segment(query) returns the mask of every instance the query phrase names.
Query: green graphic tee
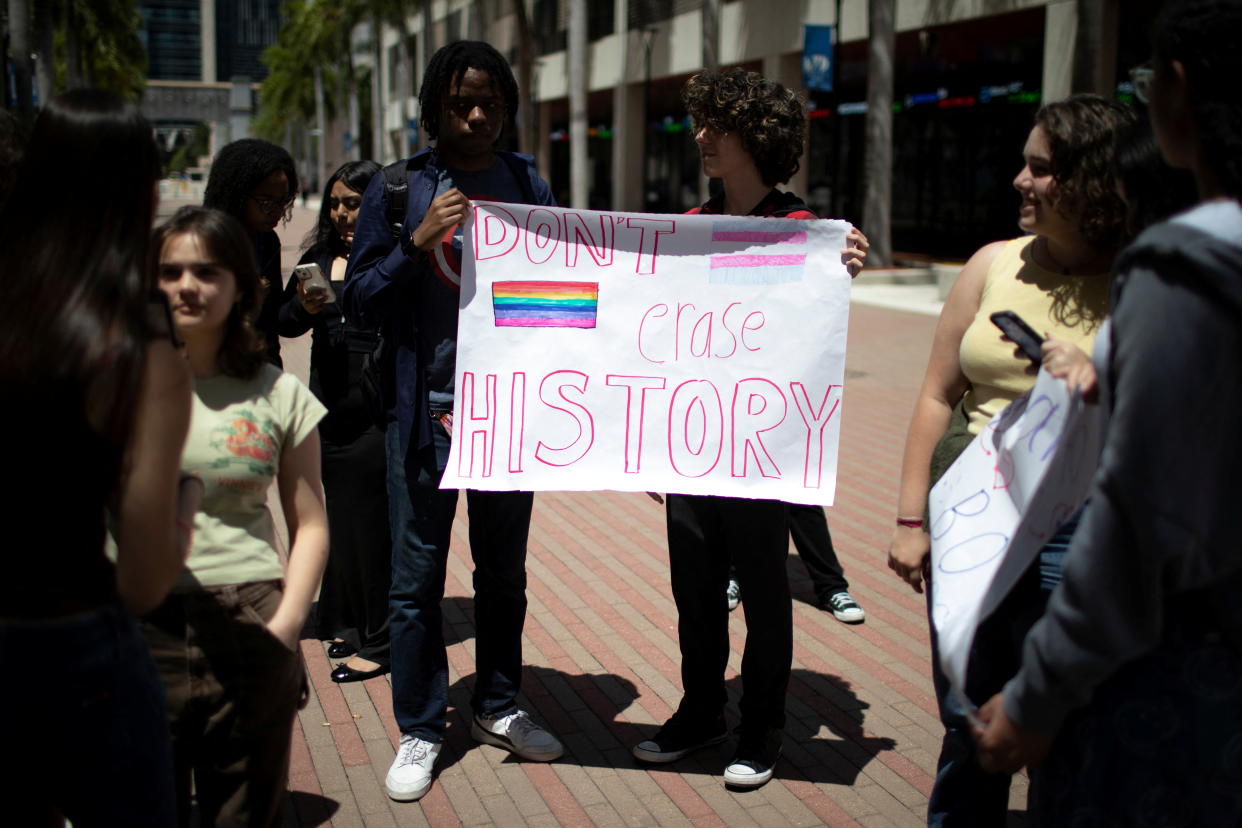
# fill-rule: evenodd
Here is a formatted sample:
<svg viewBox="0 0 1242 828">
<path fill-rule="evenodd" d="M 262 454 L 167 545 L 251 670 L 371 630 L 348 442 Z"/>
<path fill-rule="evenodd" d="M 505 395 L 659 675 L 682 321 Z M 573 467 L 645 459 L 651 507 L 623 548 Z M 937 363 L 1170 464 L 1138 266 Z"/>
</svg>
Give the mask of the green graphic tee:
<svg viewBox="0 0 1242 828">
<path fill-rule="evenodd" d="M 267 506 L 267 492 L 279 469 L 282 454 L 307 438 L 327 411 L 297 378 L 266 363 L 255 378 L 248 381 L 222 375 L 196 382 L 190 428 L 182 458 L 182 471 L 200 476 L 206 492 L 194 521 L 194 534 L 186 569 L 179 578 L 176 590 L 278 579 L 284 576 L 276 550 L 274 524 Z"/>
</svg>

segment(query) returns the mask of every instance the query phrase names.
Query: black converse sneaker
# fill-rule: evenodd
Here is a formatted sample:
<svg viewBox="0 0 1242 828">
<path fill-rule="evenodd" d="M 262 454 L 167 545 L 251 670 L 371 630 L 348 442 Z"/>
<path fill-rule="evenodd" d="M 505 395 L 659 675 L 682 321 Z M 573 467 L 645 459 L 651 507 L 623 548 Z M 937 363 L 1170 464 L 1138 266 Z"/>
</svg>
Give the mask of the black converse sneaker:
<svg viewBox="0 0 1242 828">
<path fill-rule="evenodd" d="M 729 735 L 723 720 L 719 718 L 706 724 L 697 723 L 687 724 L 684 718 L 674 715 L 660 729 L 651 739 L 641 742 L 632 749 L 633 756 L 641 761 L 653 763 L 668 763 L 676 761 L 701 748 L 723 742 Z"/>
</svg>

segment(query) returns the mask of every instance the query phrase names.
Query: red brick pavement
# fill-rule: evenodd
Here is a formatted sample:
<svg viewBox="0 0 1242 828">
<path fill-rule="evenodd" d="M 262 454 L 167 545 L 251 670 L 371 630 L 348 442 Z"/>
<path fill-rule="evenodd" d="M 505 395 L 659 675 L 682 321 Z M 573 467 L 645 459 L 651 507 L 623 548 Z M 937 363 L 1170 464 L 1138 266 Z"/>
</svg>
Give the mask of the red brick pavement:
<svg viewBox="0 0 1242 828">
<path fill-rule="evenodd" d="M 727 744 L 664 767 L 638 767 L 628 749 L 672 713 L 680 697 L 675 609 L 669 588 L 662 508 L 636 493 L 549 493 L 536 495 L 529 555 L 529 611 L 524 638 L 526 668 L 522 704 L 563 739 L 567 754 L 552 764 L 522 763 L 498 748 L 476 745 L 469 735 L 468 702 L 473 675 L 473 611 L 465 509 L 457 517 L 444 602 L 450 673 L 449 731 L 434 786 L 419 803 L 392 803 L 382 785 L 398 739 L 387 679 L 341 686 L 331 682 L 325 648 L 315 640 L 301 643 L 312 681 L 311 701 L 300 715 L 293 741 L 287 826 L 624 825 L 922 825 L 941 734 L 929 674 L 928 634 L 923 601 L 894 577 L 884 565 L 904 433 L 930 345 L 935 317 L 855 304 L 851 312 L 837 500 L 828 513 L 836 547 L 855 595 L 868 612 L 866 624 L 846 627 L 814 607 L 806 573 L 795 553 L 788 565 L 794 596 L 795 649 L 785 750 L 774 780 L 762 789 L 742 793 L 725 790 L 719 777 L 730 751 Z M 298 207 L 282 233 L 286 274 L 298 257 L 297 244 L 314 222 L 313 212 Z M 744 621 L 738 612 L 731 617 L 730 705 L 735 712 Z M 306 339 L 284 342 L 286 369 L 306 377 Z M 1014 784 L 1010 808 L 1023 810 L 1027 785 L 1021 777 Z"/>
<path fill-rule="evenodd" d="M 464 507 L 459 512 L 448 569 L 445 610 L 450 672 L 449 732 L 431 792 L 419 803 L 394 803 L 383 793 L 383 780 L 398 738 L 386 679 L 345 686 L 332 684 L 323 644 L 303 641 L 314 690 L 295 732 L 288 825 L 855 825 L 922 825 L 941 733 L 928 668 L 928 635 L 923 601 L 895 578 L 884 565 L 904 433 L 931 339 L 935 318 L 856 304 L 851 313 L 837 502 L 827 514 L 853 593 L 868 612 L 866 624 L 847 627 L 814 607 L 805 570 L 794 554 L 788 566 L 795 597 L 795 652 L 785 753 L 773 782 L 753 792 L 730 792 L 719 779 L 730 746 L 704 751 L 669 767 L 639 767 L 628 751 L 671 713 L 680 698 L 675 606 L 670 595 L 662 508 L 637 493 L 541 493 L 536 496 L 529 555 L 529 612 L 525 630 L 523 704 L 565 742 L 566 756 L 550 765 L 520 762 L 498 748 L 476 745 L 469 735 L 468 700 L 473 677 L 473 611 Z M 730 704 L 735 711 L 744 620 L 738 612 L 731 617 Z M 1026 781 L 1015 783 L 1011 807 L 1023 809 Z"/>
</svg>

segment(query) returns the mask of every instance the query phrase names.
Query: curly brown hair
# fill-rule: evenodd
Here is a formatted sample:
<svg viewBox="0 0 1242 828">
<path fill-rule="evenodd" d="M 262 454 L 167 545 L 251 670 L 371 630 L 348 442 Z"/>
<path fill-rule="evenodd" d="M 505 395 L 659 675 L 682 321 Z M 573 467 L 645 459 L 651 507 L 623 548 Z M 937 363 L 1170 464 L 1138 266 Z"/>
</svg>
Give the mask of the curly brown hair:
<svg viewBox="0 0 1242 828">
<path fill-rule="evenodd" d="M 756 73 L 735 68 L 720 71 L 702 72 L 691 77 L 682 89 L 683 103 L 692 120 L 695 133 L 705 126 L 724 132 L 738 132 L 744 148 L 756 164 L 764 183 L 770 186 L 787 182 L 799 169 L 805 141 L 806 125 L 805 104 L 793 91 Z"/>
<path fill-rule="evenodd" d="M 1134 123 L 1136 115 L 1132 109 L 1094 94 L 1079 94 L 1043 106 L 1035 115 L 1035 124 L 1043 128 L 1049 144 L 1052 176 L 1057 185 L 1052 204 L 1062 215 L 1075 220 L 1084 239 L 1095 247 L 1117 247 L 1125 236 L 1126 208 L 1116 189 L 1112 164 L 1115 138 L 1120 129 Z"/>
<path fill-rule="evenodd" d="M 239 298 L 227 320 L 227 328 L 217 358 L 220 371 L 228 376 L 243 379 L 254 378 L 267 358 L 266 344 L 255 328 L 255 321 L 269 285 L 260 275 L 255 259 L 253 248 L 245 231 L 235 218 L 222 210 L 193 206 L 181 207 L 165 224 L 155 229 L 150 250 L 152 273 L 158 272 L 159 260 L 166 242 L 175 236 L 186 234 L 197 236 L 213 261 L 232 272 Z"/>
</svg>

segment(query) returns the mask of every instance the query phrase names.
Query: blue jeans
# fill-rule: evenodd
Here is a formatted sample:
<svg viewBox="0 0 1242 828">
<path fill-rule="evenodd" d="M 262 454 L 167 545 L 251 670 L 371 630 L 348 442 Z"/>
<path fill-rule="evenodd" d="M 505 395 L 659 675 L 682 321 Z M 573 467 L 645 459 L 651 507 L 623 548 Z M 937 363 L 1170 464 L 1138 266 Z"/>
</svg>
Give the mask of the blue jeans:
<svg viewBox="0 0 1242 828">
<path fill-rule="evenodd" d="M 441 602 L 444 592 L 447 560 L 458 491 L 438 488 L 449 452 L 450 438 L 439 423 L 433 423 L 433 443 L 421 449 L 413 447 L 402 457 L 398 427 L 386 429 L 390 526 L 393 534 L 392 581 L 389 596 L 392 689 L 395 718 L 401 732 L 432 742 L 443 742 L 447 716 L 448 670 L 442 626 Z M 527 608 L 525 561 L 533 499 L 531 492 L 490 492 L 467 490 L 470 547 L 475 568 L 473 576 L 476 637 L 476 674 L 471 703 L 475 715 L 498 715 L 515 709 L 522 668 L 521 636 Z"/>
<path fill-rule="evenodd" d="M 999 691 L 1020 667 L 1025 636 L 1043 613 L 1050 594 L 1060 580 L 1062 561 L 1082 514 L 1082 509 L 1069 518 L 1039 552 L 1039 556 L 996 610 L 979 624 L 972 644 L 965 690 L 972 703 L 982 704 Z M 934 629 L 932 637 L 933 682 L 945 731 L 935 781 L 928 805 L 928 825 L 934 828 L 1004 826 L 1007 818 L 1010 775 L 986 773 L 978 764 L 969 725 L 961 705 L 941 668 Z"/>
<path fill-rule="evenodd" d="M 15 675 L 0 683 L 0 709 L 6 711 L 0 731 L 6 754 L 0 773 L 0 793 L 4 802 L 4 822 L 14 825 L 48 825 L 54 808 L 80 826 L 169 826 L 176 823 L 172 760 L 163 689 L 146 645 L 131 615 L 117 605 L 66 618 L 0 622 L 0 654 L 10 666 L 32 657 L 40 660 L 38 677 Z"/>
</svg>

